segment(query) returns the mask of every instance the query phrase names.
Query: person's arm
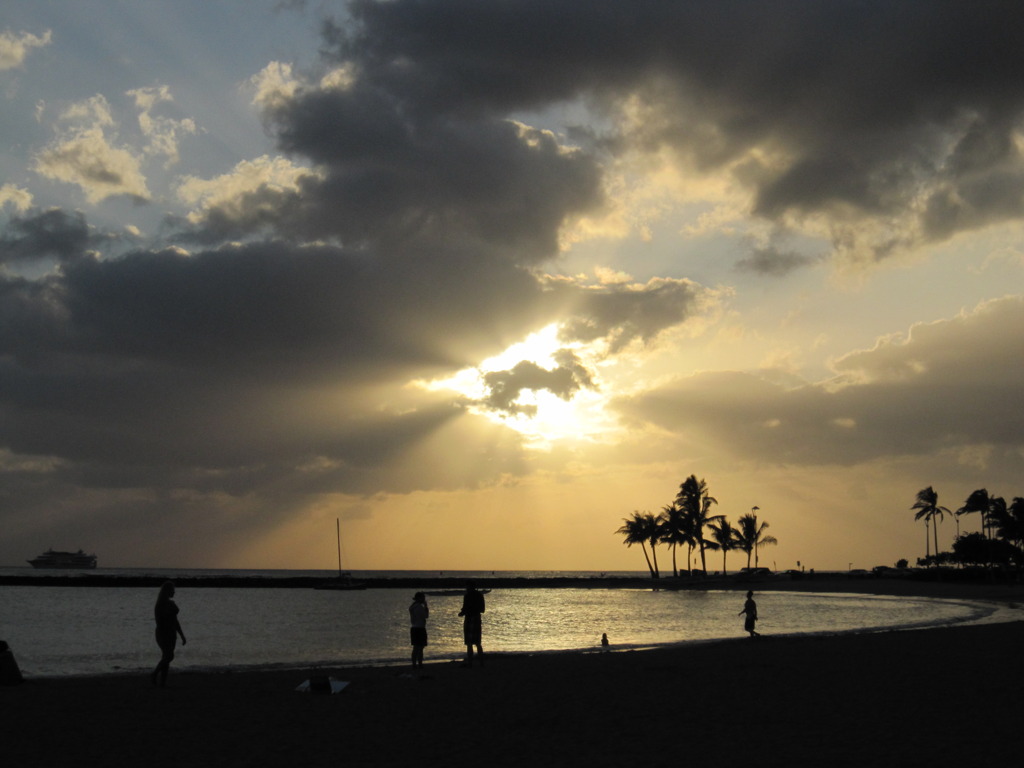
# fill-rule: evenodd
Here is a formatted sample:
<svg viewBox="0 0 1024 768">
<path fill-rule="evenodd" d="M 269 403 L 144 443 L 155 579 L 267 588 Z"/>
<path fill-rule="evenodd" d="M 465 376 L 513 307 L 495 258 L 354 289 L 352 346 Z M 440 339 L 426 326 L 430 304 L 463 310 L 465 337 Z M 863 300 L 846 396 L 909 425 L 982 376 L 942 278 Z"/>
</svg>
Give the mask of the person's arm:
<svg viewBox="0 0 1024 768">
<path fill-rule="evenodd" d="M 181 638 L 182 645 L 188 644 L 186 638 L 179 621 L 176 618 L 175 620 L 177 632 Z"/>
</svg>

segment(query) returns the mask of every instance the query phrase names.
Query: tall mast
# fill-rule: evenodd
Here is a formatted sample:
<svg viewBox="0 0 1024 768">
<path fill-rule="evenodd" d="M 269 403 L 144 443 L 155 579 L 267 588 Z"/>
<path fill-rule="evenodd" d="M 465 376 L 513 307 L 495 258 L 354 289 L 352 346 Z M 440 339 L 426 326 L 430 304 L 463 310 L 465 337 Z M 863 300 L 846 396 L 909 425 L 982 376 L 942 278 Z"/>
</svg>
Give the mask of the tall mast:
<svg viewBox="0 0 1024 768">
<path fill-rule="evenodd" d="M 342 573 L 341 559 L 340 536 L 340 518 L 336 518 L 337 543 L 338 557 L 338 566 L 339 578 Z"/>
</svg>

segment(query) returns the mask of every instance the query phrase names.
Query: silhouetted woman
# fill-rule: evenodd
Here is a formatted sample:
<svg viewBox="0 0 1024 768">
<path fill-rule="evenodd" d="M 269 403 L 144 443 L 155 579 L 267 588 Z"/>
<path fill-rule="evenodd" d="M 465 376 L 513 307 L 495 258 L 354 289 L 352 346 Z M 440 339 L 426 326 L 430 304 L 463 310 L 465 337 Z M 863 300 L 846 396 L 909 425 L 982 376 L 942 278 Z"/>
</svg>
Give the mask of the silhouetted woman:
<svg viewBox="0 0 1024 768">
<path fill-rule="evenodd" d="M 156 625 L 155 637 L 162 654 L 159 663 L 151 674 L 153 684 L 165 688 L 170 664 L 173 659 L 177 636 L 180 635 L 183 646 L 187 642 L 178 619 L 179 610 L 173 599 L 175 592 L 174 584 L 168 581 L 161 586 L 154 610 Z"/>
<path fill-rule="evenodd" d="M 760 635 L 755 630 L 756 623 L 758 618 L 757 611 L 757 605 L 753 598 L 753 592 L 748 590 L 746 599 L 743 610 L 737 615 L 746 615 L 744 629 L 749 632 L 751 638 Z"/>
</svg>

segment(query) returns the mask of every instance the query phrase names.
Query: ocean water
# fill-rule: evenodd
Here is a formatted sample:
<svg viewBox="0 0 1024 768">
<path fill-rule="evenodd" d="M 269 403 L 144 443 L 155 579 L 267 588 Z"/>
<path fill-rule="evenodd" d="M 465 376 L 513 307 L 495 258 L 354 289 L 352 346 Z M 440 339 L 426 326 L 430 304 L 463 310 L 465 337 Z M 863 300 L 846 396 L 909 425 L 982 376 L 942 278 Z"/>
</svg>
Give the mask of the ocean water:
<svg viewBox="0 0 1024 768">
<path fill-rule="evenodd" d="M 324 591 L 309 589 L 179 587 L 176 598 L 188 644 L 178 647 L 175 669 L 318 667 L 404 663 L 409 657 L 408 610 L 413 590 Z M 742 591 L 658 591 L 642 589 L 542 589 L 525 587 L 490 591 L 484 620 L 484 652 L 519 653 L 597 650 L 602 633 L 607 633 L 614 650 L 743 637 Z M 153 607 L 157 589 L 128 587 L 0 586 L 0 638 L 8 642 L 23 673 L 30 676 L 135 673 L 151 669 L 160 656 L 153 637 Z M 757 629 L 765 635 L 866 631 L 933 626 L 985 619 L 997 609 L 992 605 L 963 601 L 765 591 L 756 593 L 760 618 Z M 429 597 L 427 661 L 459 659 L 463 653 L 459 596 Z"/>
</svg>

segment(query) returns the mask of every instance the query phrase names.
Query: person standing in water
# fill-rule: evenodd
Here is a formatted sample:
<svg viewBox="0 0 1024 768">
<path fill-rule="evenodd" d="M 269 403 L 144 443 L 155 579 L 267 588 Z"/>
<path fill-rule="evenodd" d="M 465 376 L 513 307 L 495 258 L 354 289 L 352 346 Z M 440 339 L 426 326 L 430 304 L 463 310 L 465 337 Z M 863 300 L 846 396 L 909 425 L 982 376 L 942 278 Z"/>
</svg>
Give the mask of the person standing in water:
<svg viewBox="0 0 1024 768">
<path fill-rule="evenodd" d="M 472 666 L 475 646 L 479 656 L 480 665 L 483 666 L 482 633 L 482 614 L 485 610 L 485 602 L 484 595 L 476 590 L 473 582 L 469 582 L 465 591 L 462 608 L 458 615 L 464 618 L 464 642 L 467 649 L 466 666 Z"/>
<path fill-rule="evenodd" d="M 186 639 L 178 619 L 179 609 L 172 598 L 176 592 L 173 582 L 168 581 L 161 586 L 154 610 L 156 625 L 155 637 L 162 654 L 159 662 L 150 676 L 153 684 L 165 688 L 170 664 L 173 659 L 177 637 L 180 636 L 183 646 L 187 643 Z"/>
<path fill-rule="evenodd" d="M 749 632 L 751 638 L 760 635 L 755 630 L 755 626 L 758 618 L 757 613 L 757 605 L 753 598 L 753 591 L 748 591 L 743 610 L 740 611 L 738 615 L 746 615 L 744 629 Z"/>
<path fill-rule="evenodd" d="M 413 601 L 409 608 L 410 620 L 410 633 L 412 648 L 412 665 L 414 669 L 423 665 L 423 659 L 424 649 L 428 643 L 426 624 L 429 613 L 429 609 L 423 592 L 418 592 L 413 596 Z"/>
</svg>

